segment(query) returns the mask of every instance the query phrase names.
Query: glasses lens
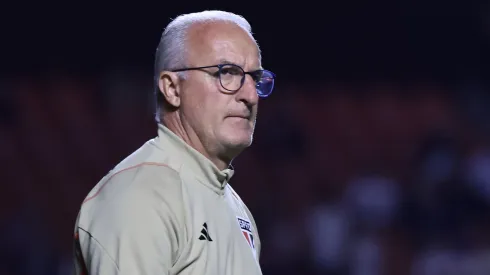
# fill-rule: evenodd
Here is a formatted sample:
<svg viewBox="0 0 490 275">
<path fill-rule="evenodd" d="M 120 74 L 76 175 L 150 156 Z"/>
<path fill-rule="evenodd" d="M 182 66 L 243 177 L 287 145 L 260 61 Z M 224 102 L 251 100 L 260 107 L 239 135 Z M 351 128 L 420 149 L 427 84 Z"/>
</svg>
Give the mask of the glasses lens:
<svg viewBox="0 0 490 275">
<path fill-rule="evenodd" d="M 235 91 L 239 89 L 240 89 L 244 77 L 244 72 L 239 66 L 231 65 L 225 65 L 221 67 L 219 74 L 221 84 L 224 89 L 231 91 Z"/>
<path fill-rule="evenodd" d="M 269 71 L 265 70 L 261 72 L 263 73 L 262 74 L 256 86 L 258 95 L 261 97 L 265 97 L 269 96 L 272 92 L 274 87 L 274 79 L 275 77 L 273 73 Z"/>
</svg>

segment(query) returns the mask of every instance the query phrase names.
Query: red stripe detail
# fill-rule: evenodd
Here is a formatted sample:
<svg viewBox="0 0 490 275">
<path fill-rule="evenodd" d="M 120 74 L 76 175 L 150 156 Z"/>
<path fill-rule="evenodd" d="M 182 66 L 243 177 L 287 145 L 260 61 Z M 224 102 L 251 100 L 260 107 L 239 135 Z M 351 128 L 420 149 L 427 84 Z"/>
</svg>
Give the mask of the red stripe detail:
<svg viewBox="0 0 490 275">
<path fill-rule="evenodd" d="M 242 232 L 250 246 L 251 246 L 251 242 L 249 238 L 249 236 L 247 232 L 242 231 Z"/>
<path fill-rule="evenodd" d="M 171 167 L 167 165 L 162 163 L 148 162 L 144 162 L 139 164 L 138 164 L 121 170 L 111 175 L 102 185 L 96 193 L 91 196 L 86 198 L 83 202 L 82 204 L 83 204 L 92 199 L 96 197 L 101 191 L 104 186 L 115 176 L 125 171 L 136 168 L 146 165 L 157 166 L 162 166 L 167 167 L 173 170 Z"/>
</svg>

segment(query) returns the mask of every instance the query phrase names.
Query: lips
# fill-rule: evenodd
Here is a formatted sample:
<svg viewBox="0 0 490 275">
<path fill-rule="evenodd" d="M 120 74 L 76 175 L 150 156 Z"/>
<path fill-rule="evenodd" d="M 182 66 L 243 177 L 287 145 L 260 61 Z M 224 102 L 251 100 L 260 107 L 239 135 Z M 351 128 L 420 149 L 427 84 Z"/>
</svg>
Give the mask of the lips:
<svg viewBox="0 0 490 275">
<path fill-rule="evenodd" d="M 250 117 L 250 115 L 230 115 L 226 117 L 239 118 L 247 120 L 250 120 L 251 115 Z"/>
<path fill-rule="evenodd" d="M 248 120 L 251 118 L 248 116 L 235 115 L 233 116 L 227 116 L 230 117 L 235 118 L 239 118 Z"/>
</svg>

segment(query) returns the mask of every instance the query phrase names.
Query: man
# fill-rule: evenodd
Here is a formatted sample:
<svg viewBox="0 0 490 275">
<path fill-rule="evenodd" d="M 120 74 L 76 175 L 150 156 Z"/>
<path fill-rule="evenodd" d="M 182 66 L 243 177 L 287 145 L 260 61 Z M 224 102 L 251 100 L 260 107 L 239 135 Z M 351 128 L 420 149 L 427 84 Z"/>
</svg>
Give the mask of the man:
<svg viewBox="0 0 490 275">
<path fill-rule="evenodd" d="M 77 221 L 75 232 L 76 274 L 100 274 L 141 275 L 145 274 L 214 275 L 262 274 L 259 264 L 260 242 L 256 225 L 250 212 L 240 198 L 228 184 L 234 173 L 231 162 L 238 154 L 251 145 L 259 97 L 267 97 L 273 90 L 274 74 L 261 68 L 261 51 L 252 36 L 249 23 L 241 16 L 221 11 L 205 11 L 176 17 L 165 29 L 156 53 L 155 76 L 157 107 L 158 136 L 149 141 L 119 164 L 95 186 L 83 202 Z"/>
</svg>

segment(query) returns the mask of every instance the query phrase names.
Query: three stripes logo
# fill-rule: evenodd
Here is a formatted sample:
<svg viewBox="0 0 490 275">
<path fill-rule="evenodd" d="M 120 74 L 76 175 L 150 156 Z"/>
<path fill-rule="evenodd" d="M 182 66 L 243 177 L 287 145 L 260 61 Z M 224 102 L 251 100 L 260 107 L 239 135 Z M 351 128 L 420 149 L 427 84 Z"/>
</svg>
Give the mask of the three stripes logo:
<svg viewBox="0 0 490 275">
<path fill-rule="evenodd" d="M 199 240 L 205 240 L 212 241 L 211 237 L 209 236 L 207 223 L 204 223 L 203 225 L 203 229 L 201 230 L 201 234 L 199 238 Z"/>
</svg>

